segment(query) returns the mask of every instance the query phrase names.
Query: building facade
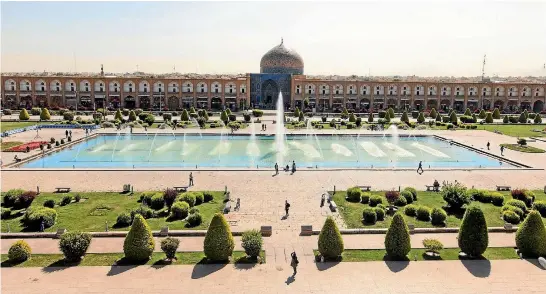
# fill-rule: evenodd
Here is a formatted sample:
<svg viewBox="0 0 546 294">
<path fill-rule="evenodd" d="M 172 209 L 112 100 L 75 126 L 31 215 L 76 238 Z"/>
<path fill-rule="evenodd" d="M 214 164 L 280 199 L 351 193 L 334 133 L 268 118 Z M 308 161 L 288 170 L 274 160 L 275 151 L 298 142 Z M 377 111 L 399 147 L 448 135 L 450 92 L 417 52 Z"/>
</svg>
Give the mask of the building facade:
<svg viewBox="0 0 546 294">
<path fill-rule="evenodd" d="M 467 107 L 473 110 L 479 108 L 492 109 L 496 107 L 506 112 L 527 110 L 537 112 L 545 111 L 546 98 L 545 94 L 546 84 L 545 80 L 520 78 L 495 81 L 467 78 L 458 79 L 450 78 L 383 77 L 333 76 L 305 76 L 303 58 L 296 52 L 286 48 L 282 41 L 263 56 L 260 63 L 260 73 L 251 73 L 236 75 L 211 75 L 181 74 L 150 75 L 139 73 L 120 75 L 105 75 L 101 69 L 101 74 L 1 74 L 1 100 L 3 108 L 16 109 L 33 107 L 70 108 L 89 110 L 96 108 L 141 108 L 147 110 L 169 109 L 176 110 L 191 107 L 214 109 L 228 108 L 235 110 L 251 107 L 274 109 L 280 92 L 287 108 L 303 107 L 308 100 L 308 107 L 319 111 L 341 111 L 344 107 L 362 112 L 389 108 L 421 110 L 435 108 L 441 110 L 453 109 L 464 111 Z"/>
</svg>

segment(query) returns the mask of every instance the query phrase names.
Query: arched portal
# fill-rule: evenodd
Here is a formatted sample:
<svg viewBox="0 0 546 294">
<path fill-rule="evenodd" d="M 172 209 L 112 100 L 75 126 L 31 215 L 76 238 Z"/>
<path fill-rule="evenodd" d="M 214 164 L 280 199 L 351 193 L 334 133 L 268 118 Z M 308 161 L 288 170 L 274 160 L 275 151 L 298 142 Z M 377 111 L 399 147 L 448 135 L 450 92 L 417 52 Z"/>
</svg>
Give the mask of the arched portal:
<svg viewBox="0 0 546 294">
<path fill-rule="evenodd" d="M 538 113 L 542 112 L 544 109 L 544 102 L 540 100 L 538 100 L 534 102 L 533 107 L 533 112 Z"/>
<path fill-rule="evenodd" d="M 177 110 L 179 107 L 179 101 L 178 97 L 174 96 L 172 96 L 168 98 L 168 106 L 169 110 Z"/>
<path fill-rule="evenodd" d="M 263 104 L 265 108 L 275 108 L 278 98 L 279 92 L 279 88 L 276 82 L 270 79 L 263 82 L 262 87 L 261 100 L 262 106 Z"/>
</svg>

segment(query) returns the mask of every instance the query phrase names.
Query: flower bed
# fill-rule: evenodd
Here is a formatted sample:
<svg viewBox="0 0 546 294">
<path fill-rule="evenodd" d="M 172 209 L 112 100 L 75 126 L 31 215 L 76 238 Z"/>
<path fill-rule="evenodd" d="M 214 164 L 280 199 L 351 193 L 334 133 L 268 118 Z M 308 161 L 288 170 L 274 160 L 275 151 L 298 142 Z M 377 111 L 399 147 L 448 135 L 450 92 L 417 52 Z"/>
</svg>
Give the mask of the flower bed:
<svg viewBox="0 0 546 294">
<path fill-rule="evenodd" d="M 27 148 L 28 147 L 31 151 L 40 147 L 40 145 L 47 145 L 48 142 L 44 141 L 37 141 L 35 142 L 31 142 L 27 143 L 12 147 L 4 151 L 11 152 L 26 152 Z"/>
</svg>

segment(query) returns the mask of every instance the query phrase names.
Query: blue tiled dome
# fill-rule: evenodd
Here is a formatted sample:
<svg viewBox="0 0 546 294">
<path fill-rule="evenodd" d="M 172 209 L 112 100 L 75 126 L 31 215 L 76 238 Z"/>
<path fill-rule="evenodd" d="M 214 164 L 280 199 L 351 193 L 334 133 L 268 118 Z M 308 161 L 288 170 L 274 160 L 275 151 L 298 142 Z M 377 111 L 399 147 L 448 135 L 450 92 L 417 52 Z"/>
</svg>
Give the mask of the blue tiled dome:
<svg viewBox="0 0 546 294">
<path fill-rule="evenodd" d="M 294 74 L 303 74 L 304 65 L 302 57 L 296 52 L 285 47 L 281 40 L 281 43 L 270 50 L 262 57 L 260 64 L 260 69 L 261 73 L 271 73 Z"/>
</svg>

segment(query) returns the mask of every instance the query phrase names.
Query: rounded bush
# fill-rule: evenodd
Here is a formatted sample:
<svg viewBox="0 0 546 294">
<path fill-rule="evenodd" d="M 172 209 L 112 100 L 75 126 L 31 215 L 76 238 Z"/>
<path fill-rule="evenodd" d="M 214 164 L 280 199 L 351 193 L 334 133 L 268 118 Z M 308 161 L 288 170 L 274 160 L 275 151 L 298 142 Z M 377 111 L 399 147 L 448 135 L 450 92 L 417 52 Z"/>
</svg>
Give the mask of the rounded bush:
<svg viewBox="0 0 546 294">
<path fill-rule="evenodd" d="M 429 207 L 425 206 L 421 206 L 417 209 L 416 213 L 417 219 L 421 220 L 422 221 L 430 221 L 431 211 L 431 210 Z"/>
<path fill-rule="evenodd" d="M 407 205 L 407 201 L 405 197 L 401 197 L 397 198 L 394 202 L 394 205 L 400 207 L 406 206 Z"/>
<path fill-rule="evenodd" d="M 234 242 L 232 234 L 229 226 L 223 215 L 219 213 L 216 213 L 210 223 L 204 242 L 204 251 L 205 255 L 209 260 L 216 261 L 222 261 L 227 260 L 232 254 L 234 246 Z"/>
<path fill-rule="evenodd" d="M 400 194 L 401 197 L 399 198 L 405 198 L 407 204 L 411 204 L 414 200 L 413 198 L 413 194 L 411 192 L 407 190 L 403 190 Z"/>
<path fill-rule="evenodd" d="M 502 213 L 502 217 L 504 221 L 513 224 L 518 224 L 520 221 L 520 216 L 513 211 L 511 210 L 507 210 L 503 212 Z"/>
<path fill-rule="evenodd" d="M 4 194 L 3 199 L 3 206 L 6 207 L 10 207 L 14 205 L 16 205 L 15 204 L 19 198 L 19 196 L 23 194 L 25 191 L 21 189 L 11 189 Z"/>
<path fill-rule="evenodd" d="M 179 246 L 180 240 L 176 238 L 168 237 L 166 238 L 161 240 L 160 245 L 161 243 L 161 249 L 166 255 L 167 259 L 171 260 L 175 258 L 176 256 L 176 252 Z"/>
<path fill-rule="evenodd" d="M 31 257 L 31 252 L 32 254 L 31 248 L 28 244 L 28 243 L 23 240 L 19 240 L 14 243 L 10 248 L 8 252 L 8 257 L 11 262 L 19 263 L 23 262 L 27 260 Z"/>
<path fill-rule="evenodd" d="M 131 215 L 128 213 L 124 212 L 120 214 L 119 214 L 117 218 L 116 224 L 121 227 L 125 227 L 131 225 L 131 220 L 132 222 Z"/>
<path fill-rule="evenodd" d="M 248 230 L 242 233 L 242 247 L 244 248 L 245 252 L 247 255 L 255 258 L 259 256 L 262 248 L 263 243 L 262 236 L 260 231 L 253 229 L 255 230 Z"/>
<path fill-rule="evenodd" d="M 23 108 L 20 112 L 19 115 L 19 119 L 22 120 L 29 120 L 30 118 L 30 117 L 26 109 Z"/>
<path fill-rule="evenodd" d="M 351 202 L 360 202 L 361 200 L 361 189 L 357 187 L 354 187 L 347 189 L 347 200 Z"/>
<path fill-rule="evenodd" d="M 367 192 L 362 192 L 361 195 L 361 203 L 366 204 L 368 204 L 370 201 L 371 193 Z"/>
<path fill-rule="evenodd" d="M 524 216 L 524 212 L 518 207 L 510 205 L 505 205 L 501 208 L 501 212 L 510 211 L 511 211 L 517 214 L 520 218 Z"/>
<path fill-rule="evenodd" d="M 151 199 L 151 203 L 150 207 L 155 210 L 159 210 L 163 208 L 165 204 L 164 198 L 162 194 L 155 194 Z"/>
<path fill-rule="evenodd" d="M 194 227 L 200 225 L 202 222 L 202 218 L 201 214 L 197 212 L 198 213 L 192 213 L 188 216 L 186 220 L 188 224 L 190 227 Z"/>
<path fill-rule="evenodd" d="M 328 216 L 323 226 L 319 235 L 318 242 L 318 249 L 321 255 L 328 259 L 338 258 L 342 254 L 344 250 L 344 243 L 342 237 L 336 224 L 332 217 Z"/>
<path fill-rule="evenodd" d="M 214 198 L 212 193 L 208 191 L 204 191 L 206 192 L 203 192 L 204 200 L 204 202 L 208 202 L 213 200 L 213 198 Z"/>
<path fill-rule="evenodd" d="M 505 205 L 509 205 L 514 206 L 519 208 L 525 213 L 527 209 L 526 205 L 523 201 L 519 200 L 512 199 L 508 201 L 507 201 Z"/>
<path fill-rule="evenodd" d="M 405 191 L 409 191 L 413 196 L 413 200 L 416 201 L 417 199 L 417 190 L 415 188 L 411 187 L 407 187 L 403 190 Z M 410 203 L 409 201 L 408 203 Z"/>
<path fill-rule="evenodd" d="M 458 245 L 463 252 L 472 257 L 480 256 L 484 253 L 488 246 L 488 233 L 486 220 L 482 210 L 477 206 L 471 206 L 466 209 L 458 235 Z"/>
<path fill-rule="evenodd" d="M 535 211 L 531 211 L 527 217 L 524 221 L 519 227 L 516 233 L 516 245 L 522 254 L 527 257 L 536 257 L 540 256 L 545 257 L 546 255 L 546 229 L 539 213 Z"/>
<path fill-rule="evenodd" d="M 1 218 L 4 219 L 9 218 L 11 214 L 11 209 L 3 207 L 1 207 Z"/>
<path fill-rule="evenodd" d="M 195 206 L 196 201 L 196 197 L 195 197 L 194 193 L 190 192 L 185 192 L 187 193 L 183 193 L 180 198 L 180 201 L 188 203 L 189 206 L 191 207 Z"/>
<path fill-rule="evenodd" d="M 31 207 L 26 210 L 22 220 L 24 224 L 27 228 L 36 229 L 40 228 L 41 221 L 44 220 L 44 227 L 46 228 L 50 227 L 54 225 L 57 217 L 57 213 L 54 209 L 45 207 Z"/>
<path fill-rule="evenodd" d="M 407 255 L 411 250 L 410 237 L 409 230 L 404 219 L 402 215 L 397 212 L 394 216 L 390 226 L 385 237 L 385 247 L 387 255 L 395 259 L 405 259 Z"/>
<path fill-rule="evenodd" d="M 63 206 L 70 204 L 72 200 L 72 196 L 71 195 L 67 195 L 63 197 L 60 204 Z"/>
<path fill-rule="evenodd" d="M 504 197 L 501 193 L 497 192 L 491 192 L 490 195 L 492 204 L 496 206 L 502 206 L 504 202 Z"/>
<path fill-rule="evenodd" d="M 450 207 L 454 209 L 458 209 L 462 208 L 465 204 L 469 204 L 471 201 L 471 196 L 467 193 L 466 188 L 462 184 L 458 183 L 452 184 L 454 183 L 448 183 L 443 186 L 441 191 L 444 201 L 446 201 Z"/>
<path fill-rule="evenodd" d="M 381 196 L 377 195 L 373 195 L 370 197 L 369 204 L 372 207 L 378 206 L 376 205 L 381 204 L 383 203 L 383 200 Z"/>
<path fill-rule="evenodd" d="M 546 218 L 546 201 L 535 201 L 533 205 L 533 210 L 535 210 L 539 212 L 541 216 Z"/>
<path fill-rule="evenodd" d="M 155 242 L 153 238 L 152 233 L 147 223 L 144 218 L 140 215 L 136 215 L 132 224 L 131 228 L 128 233 L 125 239 L 123 248 L 124 252 L 126 258 L 132 261 L 141 261 L 148 260 L 153 252 L 155 246 Z"/>
<path fill-rule="evenodd" d="M 374 209 L 375 208 L 368 208 L 370 207 L 363 209 L 363 221 L 368 224 L 375 224 L 377 220 L 377 215 Z"/>
<path fill-rule="evenodd" d="M 66 260 L 71 261 L 79 261 L 86 252 L 91 242 L 92 238 L 91 234 L 82 232 L 68 232 L 61 235 L 61 238 L 59 243 L 59 247 L 61 251 L 64 255 Z"/>
<path fill-rule="evenodd" d="M 17 200 L 15 204 L 16 207 L 19 208 L 26 208 L 30 207 L 30 206 L 36 197 L 37 196 L 37 192 L 31 191 L 26 191 L 20 195 Z"/>
<path fill-rule="evenodd" d="M 131 217 L 133 220 L 136 215 L 141 215 L 143 218 L 148 219 L 153 217 L 153 211 L 149 208 L 145 206 L 140 206 L 140 207 L 136 209 L 131 211 Z"/>
<path fill-rule="evenodd" d="M 376 207 L 372 209 L 374 210 L 377 217 L 377 221 L 384 221 L 385 217 L 385 211 L 383 208 L 379 207 Z"/>
<path fill-rule="evenodd" d="M 189 207 L 189 203 L 180 201 L 173 204 L 171 208 L 171 213 L 170 217 L 174 219 L 185 219 L 188 215 Z"/>
<path fill-rule="evenodd" d="M 195 207 L 191 207 L 193 208 L 190 208 L 189 213 L 190 214 L 199 213 L 199 209 Z"/>
<path fill-rule="evenodd" d="M 442 208 L 438 208 L 436 207 L 432 209 L 431 217 L 431 221 L 433 225 L 445 225 L 445 221 L 447 218 L 447 214 Z"/>
<path fill-rule="evenodd" d="M 53 199 L 49 199 L 45 201 L 43 205 L 44 207 L 53 208 L 54 208 L 55 204 L 55 201 Z"/>
<path fill-rule="evenodd" d="M 200 204 L 204 203 L 204 194 L 201 192 L 193 192 L 195 197 L 195 205 L 200 205 Z"/>
<path fill-rule="evenodd" d="M 155 193 L 147 192 L 140 194 L 140 200 L 142 204 L 149 206 L 151 206 L 151 200 Z"/>
<path fill-rule="evenodd" d="M 413 217 L 417 215 L 417 212 L 418 206 L 414 204 L 409 204 L 404 208 L 404 212 L 407 216 L 411 216 Z"/>
</svg>

